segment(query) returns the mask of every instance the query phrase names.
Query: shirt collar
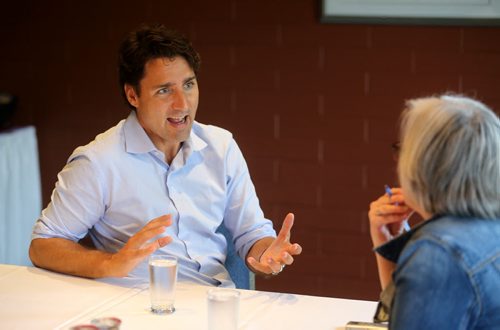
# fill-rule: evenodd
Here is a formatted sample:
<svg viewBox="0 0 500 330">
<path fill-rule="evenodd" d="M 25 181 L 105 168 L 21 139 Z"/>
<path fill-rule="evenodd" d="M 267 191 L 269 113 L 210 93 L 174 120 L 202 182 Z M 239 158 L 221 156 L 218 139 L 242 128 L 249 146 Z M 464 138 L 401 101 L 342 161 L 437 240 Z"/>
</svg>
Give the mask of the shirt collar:
<svg viewBox="0 0 500 330">
<path fill-rule="evenodd" d="M 123 127 L 125 142 L 125 150 L 130 153 L 146 153 L 157 150 L 155 146 L 140 124 L 135 111 L 131 111 L 124 124 L 124 129 Z M 192 128 L 189 138 L 182 144 L 182 149 L 185 156 L 189 156 L 192 152 L 201 150 L 207 146 L 207 143 L 196 134 Z"/>
<path fill-rule="evenodd" d="M 124 124 L 124 129 L 123 127 L 125 142 L 125 150 L 130 153 L 145 153 L 156 150 L 156 148 L 153 143 L 140 124 L 137 118 L 135 111 L 131 111 L 129 115 Z"/>
<path fill-rule="evenodd" d="M 197 123 L 195 122 L 188 138 L 183 144 L 182 149 L 184 149 L 184 153 L 189 155 L 193 152 L 202 150 L 203 149 L 207 146 L 207 144 L 202 138 L 197 135 L 195 129 L 193 129 Z"/>
<path fill-rule="evenodd" d="M 421 228 L 434 221 L 438 219 L 441 216 L 435 216 L 430 219 L 426 221 L 420 223 L 414 227 L 409 231 L 404 233 L 397 237 L 373 249 L 375 252 L 392 262 L 396 263 L 402 251 L 406 245 L 411 239 Z"/>
</svg>

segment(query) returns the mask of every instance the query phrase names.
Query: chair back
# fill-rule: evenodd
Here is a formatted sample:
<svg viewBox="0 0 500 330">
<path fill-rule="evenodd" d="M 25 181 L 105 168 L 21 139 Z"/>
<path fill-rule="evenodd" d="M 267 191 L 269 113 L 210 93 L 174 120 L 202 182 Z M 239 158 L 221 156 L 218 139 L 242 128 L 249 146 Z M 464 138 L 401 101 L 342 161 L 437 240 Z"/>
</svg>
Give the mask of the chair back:
<svg viewBox="0 0 500 330">
<path fill-rule="evenodd" d="M 226 259 L 225 266 L 229 273 L 233 281 L 238 289 L 255 289 L 255 274 L 248 269 L 244 261 L 240 258 L 236 252 L 232 236 L 225 226 L 222 223 L 217 230 L 225 236 L 227 243 L 227 255 Z"/>
</svg>

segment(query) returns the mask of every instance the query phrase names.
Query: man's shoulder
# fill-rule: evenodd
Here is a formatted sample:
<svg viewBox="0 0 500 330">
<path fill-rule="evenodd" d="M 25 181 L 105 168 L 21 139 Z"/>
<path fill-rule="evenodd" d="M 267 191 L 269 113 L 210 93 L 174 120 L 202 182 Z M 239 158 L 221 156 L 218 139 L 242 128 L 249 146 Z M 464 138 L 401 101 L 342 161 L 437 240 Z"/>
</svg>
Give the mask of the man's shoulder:
<svg viewBox="0 0 500 330">
<path fill-rule="evenodd" d="M 92 141 L 85 145 L 77 147 L 73 152 L 68 161 L 70 161 L 77 157 L 84 156 L 94 158 L 106 158 L 114 153 L 119 152 L 124 150 L 123 124 L 124 124 L 125 120 L 121 120 L 118 124 L 99 134 Z"/>
</svg>

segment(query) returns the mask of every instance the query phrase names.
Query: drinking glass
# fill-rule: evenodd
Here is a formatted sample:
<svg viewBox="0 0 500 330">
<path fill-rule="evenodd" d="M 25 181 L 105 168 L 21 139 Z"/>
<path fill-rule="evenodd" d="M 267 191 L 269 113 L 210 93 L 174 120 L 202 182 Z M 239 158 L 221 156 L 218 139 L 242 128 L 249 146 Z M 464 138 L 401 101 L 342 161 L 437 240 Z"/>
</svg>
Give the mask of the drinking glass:
<svg viewBox="0 0 500 330">
<path fill-rule="evenodd" d="M 175 310 L 174 303 L 175 293 L 175 289 L 177 278 L 177 258 L 173 256 L 159 255 L 154 255 L 149 258 L 150 287 L 151 307 L 151 311 L 156 314 L 172 314 Z"/>
<path fill-rule="evenodd" d="M 207 294 L 208 316 L 208 330 L 237 330 L 238 325 L 239 303 L 240 292 L 236 290 L 232 289 L 213 288 L 213 289 L 208 290 Z"/>
</svg>

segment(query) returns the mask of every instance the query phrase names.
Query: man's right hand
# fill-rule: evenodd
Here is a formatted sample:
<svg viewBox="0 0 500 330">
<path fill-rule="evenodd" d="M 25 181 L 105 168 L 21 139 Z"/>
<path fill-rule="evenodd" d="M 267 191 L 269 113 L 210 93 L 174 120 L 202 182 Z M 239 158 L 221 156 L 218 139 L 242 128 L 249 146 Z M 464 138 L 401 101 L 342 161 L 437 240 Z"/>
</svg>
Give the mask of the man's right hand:
<svg viewBox="0 0 500 330">
<path fill-rule="evenodd" d="M 129 272 L 133 270 L 138 264 L 158 249 L 163 247 L 170 243 L 173 239 L 169 236 L 161 237 L 154 239 L 157 236 L 165 232 L 166 228 L 172 224 L 171 215 L 164 215 L 150 221 L 144 227 L 131 237 L 121 250 L 116 253 L 111 255 L 108 265 L 113 277 L 122 277 L 127 276 Z"/>
<path fill-rule="evenodd" d="M 173 239 L 168 236 L 156 238 L 165 232 L 166 228 L 172 224 L 171 215 L 164 215 L 150 221 L 127 241 L 127 242 L 117 253 L 113 254 L 98 250 L 85 247 L 77 242 L 62 238 L 39 238 L 32 240 L 29 251 L 29 254 L 33 264 L 39 267 L 62 273 L 91 278 L 114 277 L 122 277 L 126 276 L 142 261 L 158 249 L 170 243 Z"/>
</svg>

